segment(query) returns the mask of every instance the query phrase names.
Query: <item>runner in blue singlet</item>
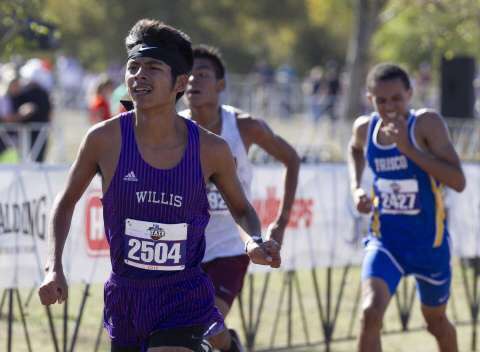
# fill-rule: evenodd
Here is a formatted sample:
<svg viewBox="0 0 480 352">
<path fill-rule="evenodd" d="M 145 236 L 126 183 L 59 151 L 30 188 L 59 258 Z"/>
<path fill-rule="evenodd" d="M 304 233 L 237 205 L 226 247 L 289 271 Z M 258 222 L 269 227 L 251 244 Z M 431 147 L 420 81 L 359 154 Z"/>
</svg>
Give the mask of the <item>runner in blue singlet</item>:
<svg viewBox="0 0 480 352">
<path fill-rule="evenodd" d="M 442 196 L 442 187 L 447 186 L 461 192 L 465 186 L 465 179 L 458 156 L 453 148 L 444 121 L 436 112 L 425 109 L 416 111 L 408 110 L 412 92 L 408 75 L 399 65 L 381 64 L 373 68 L 367 79 L 368 98 L 376 111 L 369 116 L 361 116 L 354 122 L 353 133 L 349 146 L 349 167 L 352 193 L 357 209 L 363 213 L 372 213 L 369 233 L 366 239 L 366 252 L 362 269 L 363 292 L 362 319 L 358 350 L 362 352 L 381 352 L 380 333 L 384 314 L 401 278 L 412 274 L 416 280 L 422 308 L 428 331 L 435 337 L 441 352 L 453 352 L 458 350 L 455 329 L 446 316 L 446 307 L 450 292 L 451 276 L 449 239 Z M 374 176 L 371 197 L 362 187 L 362 176 L 366 160 Z"/>
</svg>

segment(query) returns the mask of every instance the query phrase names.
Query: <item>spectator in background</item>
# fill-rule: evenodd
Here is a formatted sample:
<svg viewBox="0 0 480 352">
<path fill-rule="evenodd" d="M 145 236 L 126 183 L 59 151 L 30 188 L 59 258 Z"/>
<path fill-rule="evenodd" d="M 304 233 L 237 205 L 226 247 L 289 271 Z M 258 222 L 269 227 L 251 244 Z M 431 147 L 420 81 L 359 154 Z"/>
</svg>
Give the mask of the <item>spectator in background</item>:
<svg viewBox="0 0 480 352">
<path fill-rule="evenodd" d="M 13 65 L 9 64 L 4 64 L 0 70 L 0 123 L 10 122 L 14 120 L 14 114 L 11 95 L 19 91 L 19 78 L 17 73 Z M 0 138 L 0 154 L 1 154 L 8 149 L 10 143 L 2 138 Z M 16 138 L 14 134 L 8 133 L 10 137 Z"/>
<path fill-rule="evenodd" d="M 253 102 L 253 110 L 258 114 L 266 116 L 270 114 L 269 113 L 271 108 L 272 98 L 272 88 L 275 78 L 275 71 L 267 61 L 262 58 L 255 66 L 252 75 L 252 79 L 254 87 Z"/>
<path fill-rule="evenodd" d="M 7 93 L 8 88 L 6 84 L 4 82 L 0 82 L 0 121 L 7 121 L 11 118 L 12 112 L 11 100 L 10 99 Z"/>
<path fill-rule="evenodd" d="M 25 80 L 29 82 L 33 81 L 40 86 L 49 93 L 52 91 L 54 84 L 54 79 L 52 71 L 52 66 L 49 60 L 45 59 L 33 58 L 27 61 L 20 69 L 20 76 Z"/>
<path fill-rule="evenodd" d="M 278 85 L 278 90 L 280 99 L 279 106 L 279 116 L 283 118 L 289 118 L 293 112 L 292 99 L 292 95 L 294 88 L 294 84 L 297 79 L 296 71 L 290 63 L 286 62 L 277 69 L 275 76 L 276 82 Z"/>
<path fill-rule="evenodd" d="M 11 96 L 12 94 L 16 94 L 19 90 L 19 78 L 17 73 L 14 67 L 9 64 L 6 64 L 1 67 L 0 72 L 0 122 L 9 122 L 14 120 L 14 115 Z"/>
<path fill-rule="evenodd" d="M 47 140 L 40 127 L 37 123 L 49 123 L 52 109 L 49 92 L 36 80 L 36 76 L 31 77 L 25 73 L 28 72 L 20 69 L 21 76 L 20 85 L 11 93 L 13 116 L 12 122 L 16 122 L 30 125 L 30 148 L 35 151 L 38 147 L 38 152 L 33 153 L 33 160 L 39 162 L 43 162 L 45 158 Z M 27 75 L 23 77 L 22 73 Z"/>
<path fill-rule="evenodd" d="M 93 124 L 109 119 L 112 116 L 110 108 L 110 99 L 114 88 L 113 81 L 107 76 L 103 75 L 99 77 L 95 86 L 95 90 L 94 95 L 89 103 L 90 121 Z"/>
<path fill-rule="evenodd" d="M 309 74 L 304 83 L 303 89 L 306 97 L 310 98 L 310 103 L 312 116 L 314 121 L 317 121 L 321 118 L 323 110 L 322 105 L 324 99 L 325 91 L 325 82 L 323 69 L 319 66 L 316 66 L 311 69 Z"/>
<path fill-rule="evenodd" d="M 82 84 L 84 79 L 85 73 L 83 68 L 76 58 L 61 55 L 57 57 L 55 69 L 56 69 L 56 76 L 58 79 L 58 86 L 60 94 L 59 98 L 61 106 L 73 108 L 84 107 L 85 102 L 83 98 L 85 96 Z"/>
<path fill-rule="evenodd" d="M 340 83 L 340 77 L 338 68 L 337 63 L 333 62 L 329 62 L 326 67 L 325 77 L 326 85 L 326 91 L 325 102 L 324 106 L 323 113 L 329 116 L 332 120 L 336 120 L 336 111 L 339 93 L 341 88 Z"/>
</svg>

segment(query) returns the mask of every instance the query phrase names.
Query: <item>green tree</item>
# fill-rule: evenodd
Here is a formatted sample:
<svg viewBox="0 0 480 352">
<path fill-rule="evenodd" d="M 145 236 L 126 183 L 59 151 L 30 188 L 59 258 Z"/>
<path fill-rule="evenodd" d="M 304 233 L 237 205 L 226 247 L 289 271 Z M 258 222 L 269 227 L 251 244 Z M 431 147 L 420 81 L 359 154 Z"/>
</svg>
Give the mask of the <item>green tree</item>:
<svg viewBox="0 0 480 352">
<path fill-rule="evenodd" d="M 375 60 L 379 61 L 391 60 L 400 62 L 412 70 L 416 69 L 421 62 L 429 62 L 437 69 L 443 57 L 450 58 L 454 56 L 465 55 L 480 57 L 480 49 L 477 42 L 480 32 L 478 21 L 480 14 L 480 0 L 410 0 L 404 1 L 396 0 L 391 2 L 385 12 L 385 16 L 389 19 L 376 34 L 372 48 Z"/>
<path fill-rule="evenodd" d="M 144 0 L 140 1 L 116 0 L 42 0 L 46 3 L 41 13 L 48 19 L 59 24 L 62 34 L 62 50 L 80 58 L 83 63 L 93 68 L 102 69 L 111 61 L 123 62 L 125 56 L 123 41 L 128 30 L 136 20 L 143 17 L 158 18 L 183 30 L 191 36 L 194 43 L 208 43 L 220 47 L 231 70 L 237 72 L 248 72 L 257 60 L 263 59 L 275 65 L 288 61 L 301 71 L 305 71 L 314 65 L 323 63 L 330 59 L 343 60 L 351 24 L 351 0 L 246 0 L 241 2 L 233 0 Z"/>
<path fill-rule="evenodd" d="M 6 58 L 14 54 L 30 52 L 40 49 L 46 49 L 53 45 L 57 34 L 54 27 L 43 21 L 39 13 L 44 4 L 44 0 L 0 0 L 0 49 L 1 47 L 0 56 Z"/>
</svg>

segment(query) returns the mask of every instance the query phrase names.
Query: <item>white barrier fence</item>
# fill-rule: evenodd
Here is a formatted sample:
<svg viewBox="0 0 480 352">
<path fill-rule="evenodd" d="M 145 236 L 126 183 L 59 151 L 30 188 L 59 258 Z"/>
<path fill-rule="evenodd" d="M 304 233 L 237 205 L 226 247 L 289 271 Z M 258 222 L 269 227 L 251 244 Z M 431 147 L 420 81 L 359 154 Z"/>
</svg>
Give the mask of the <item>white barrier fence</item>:
<svg viewBox="0 0 480 352">
<path fill-rule="evenodd" d="M 284 270 L 306 268 L 340 266 L 360 263 L 363 254 L 361 240 L 367 228 L 368 220 L 366 216 L 358 216 L 353 208 L 349 193 L 348 178 L 346 164 L 324 164 L 303 166 L 300 173 L 298 190 L 282 251 Z M 66 180 L 68 167 L 61 166 L 25 165 L 23 166 L 0 166 L 0 288 L 32 287 L 40 282 L 43 277 L 43 267 L 47 253 L 47 233 L 49 213 L 55 196 L 62 188 Z M 75 209 L 70 232 L 64 252 L 64 269 L 70 282 L 104 282 L 111 268 L 103 225 L 100 179 L 95 179 Z M 464 166 L 467 176 L 467 189 L 461 194 L 448 192 L 449 226 L 453 241 L 455 255 L 462 257 L 480 256 L 480 191 L 480 164 L 469 164 Z M 275 218 L 283 190 L 283 169 L 275 166 L 257 167 L 255 169 L 252 195 L 254 205 L 258 211 L 263 225 L 266 226 Z M 266 269 L 251 265 L 252 272 Z"/>
</svg>

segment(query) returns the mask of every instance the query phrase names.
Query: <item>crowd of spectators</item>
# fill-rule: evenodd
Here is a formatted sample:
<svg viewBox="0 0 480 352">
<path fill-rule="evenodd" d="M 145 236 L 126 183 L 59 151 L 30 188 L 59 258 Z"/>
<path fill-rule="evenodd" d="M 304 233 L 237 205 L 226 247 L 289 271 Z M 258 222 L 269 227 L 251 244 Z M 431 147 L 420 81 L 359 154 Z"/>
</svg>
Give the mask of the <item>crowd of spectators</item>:
<svg viewBox="0 0 480 352">
<path fill-rule="evenodd" d="M 32 127 L 29 133 L 32 147 L 41 134 L 37 127 L 39 122 L 48 124 L 51 118 L 53 106 L 63 109 L 85 110 L 91 124 L 107 119 L 124 110 L 119 100 L 128 98 L 123 81 L 123 68 L 113 65 L 103 73 L 90 73 L 74 58 L 59 54 L 54 60 L 34 58 L 23 62 L 17 61 L 0 64 L 0 156 L 9 146 L 7 140 L 18 142 L 18 136 L 13 132 L 2 132 L 2 124 L 13 123 Z M 225 102 L 242 107 L 260 117 L 267 118 L 275 117 L 285 119 L 300 117 L 310 119 L 315 123 L 323 119 L 335 120 L 339 118 L 346 83 L 344 68 L 339 63 L 332 61 L 313 67 L 302 77 L 288 61 L 276 68 L 264 60 L 260 60 L 249 75 L 230 75 L 227 79 L 227 92 L 224 97 Z M 414 82 L 416 103 L 423 106 L 435 107 L 436 102 L 432 93 L 432 74 L 429 64 L 422 64 L 412 76 Z M 44 161 L 47 143 L 44 137 L 41 147 L 34 157 L 34 161 Z M 369 110 L 365 99 L 365 113 Z"/>
</svg>

